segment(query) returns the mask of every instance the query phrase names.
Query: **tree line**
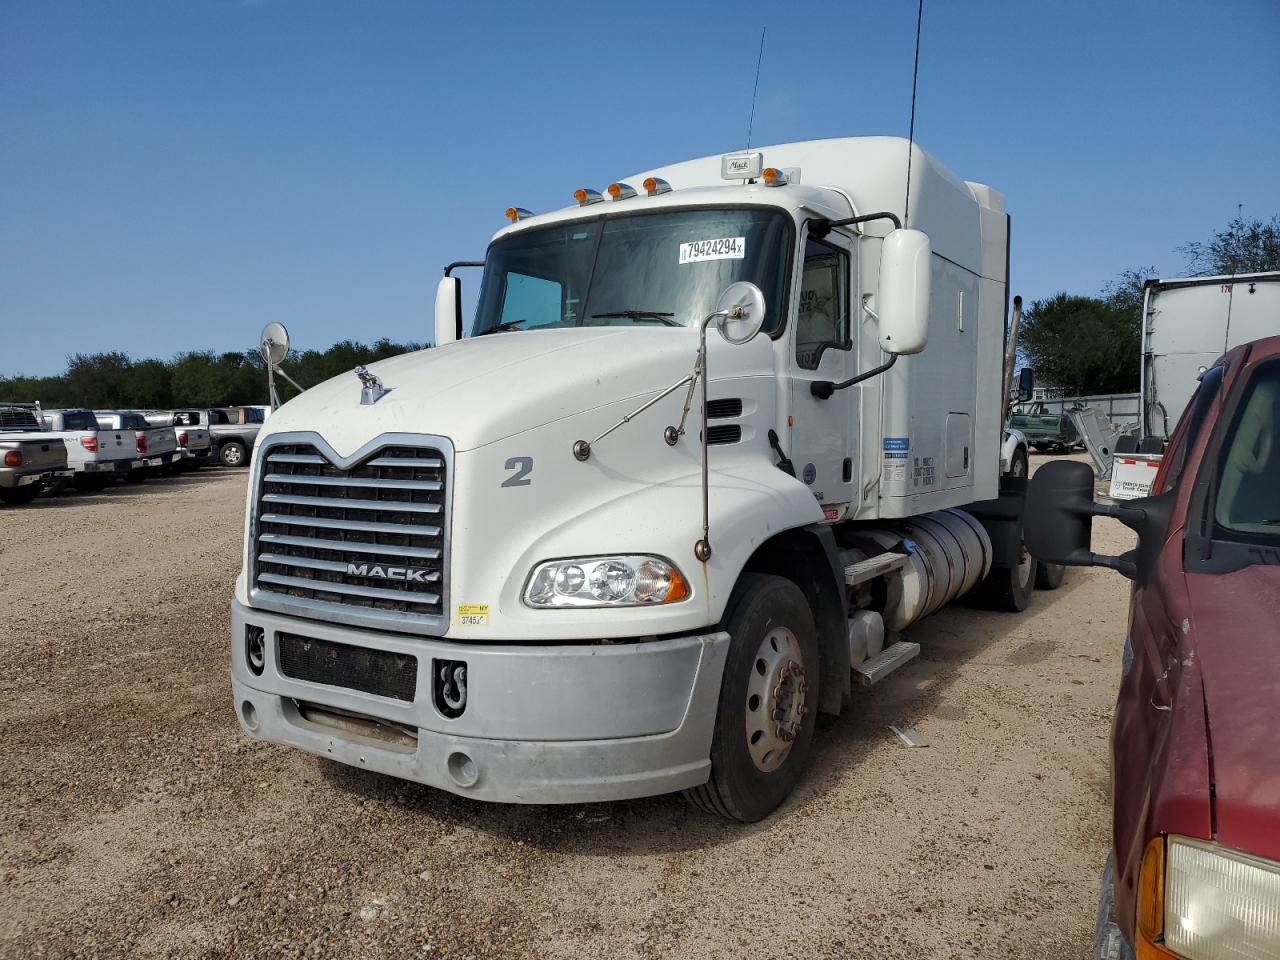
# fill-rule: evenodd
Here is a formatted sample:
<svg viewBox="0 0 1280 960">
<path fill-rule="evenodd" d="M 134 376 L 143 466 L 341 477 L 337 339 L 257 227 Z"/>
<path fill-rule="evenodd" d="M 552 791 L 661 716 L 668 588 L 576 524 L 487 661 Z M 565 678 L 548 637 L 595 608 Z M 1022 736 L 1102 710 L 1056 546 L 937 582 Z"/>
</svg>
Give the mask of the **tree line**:
<svg viewBox="0 0 1280 960">
<path fill-rule="evenodd" d="M 1024 312 L 1019 340 L 1020 351 L 1040 383 L 1062 389 L 1067 396 L 1136 392 L 1139 388 L 1142 318 L 1145 281 L 1158 275 L 1155 266 L 1124 272 L 1095 296 L 1075 295 L 1062 292 L 1029 305 Z M 1265 221 L 1238 216 L 1204 242 L 1185 243 L 1176 249 L 1185 257 L 1187 276 L 1214 276 L 1280 270 L 1280 215 Z"/>
<path fill-rule="evenodd" d="M 43 377 L 0 377 L 0 400 L 39 401 L 47 408 L 84 407 L 95 409 L 163 409 L 178 406 L 209 407 L 268 403 L 266 364 L 257 349 L 238 352 L 193 351 L 181 353 L 169 360 L 149 359 L 134 360 L 121 352 L 70 355 L 63 374 Z M 308 388 L 357 366 L 430 346 L 416 342 L 398 343 L 384 338 L 368 345 L 345 339 L 324 350 L 291 351 L 281 367 L 301 385 Z M 296 392 L 286 381 L 277 377 L 277 387 L 284 400 Z"/>
</svg>

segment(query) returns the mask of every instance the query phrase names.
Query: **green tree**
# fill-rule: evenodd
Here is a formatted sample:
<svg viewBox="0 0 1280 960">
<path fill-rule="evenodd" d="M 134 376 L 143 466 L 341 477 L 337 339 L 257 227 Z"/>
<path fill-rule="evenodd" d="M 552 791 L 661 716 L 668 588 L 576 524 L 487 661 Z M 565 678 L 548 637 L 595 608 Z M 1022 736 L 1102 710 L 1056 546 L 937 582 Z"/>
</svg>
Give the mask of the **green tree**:
<svg viewBox="0 0 1280 960">
<path fill-rule="evenodd" d="M 169 365 L 157 359 L 148 359 L 134 362 L 125 370 L 120 382 L 119 405 L 126 407 L 162 409 L 173 404 L 172 373 Z"/>
<path fill-rule="evenodd" d="M 1134 300 L 1135 290 L 1141 290 L 1137 272 L 1131 270 L 1099 298 L 1060 293 L 1053 297 L 1035 302 L 1024 312 L 1019 338 L 1021 349 L 1040 382 L 1061 388 L 1068 396 L 1133 392 L 1138 386 L 1141 339 L 1141 295 Z"/>
<path fill-rule="evenodd" d="M 1186 243 L 1176 249 L 1187 258 L 1187 271 L 1193 275 L 1210 276 L 1280 270 L 1280 215 L 1274 216 L 1267 222 L 1257 219 L 1248 219 L 1238 214 L 1224 229 L 1215 232 L 1207 241 Z"/>
</svg>

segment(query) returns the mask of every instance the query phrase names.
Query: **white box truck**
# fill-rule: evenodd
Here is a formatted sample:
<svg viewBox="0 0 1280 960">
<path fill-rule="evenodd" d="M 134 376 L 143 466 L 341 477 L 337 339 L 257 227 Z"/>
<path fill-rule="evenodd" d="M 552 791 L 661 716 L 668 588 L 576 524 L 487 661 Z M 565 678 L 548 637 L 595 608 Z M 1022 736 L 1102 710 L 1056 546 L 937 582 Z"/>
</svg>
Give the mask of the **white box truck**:
<svg viewBox="0 0 1280 960">
<path fill-rule="evenodd" d="M 243 563 L 230 610 L 235 711 L 246 734 L 479 799 L 534 803 L 612 800 L 681 790 L 704 810 L 755 821 L 781 804 L 806 768 L 817 712 L 838 714 L 861 684 L 876 682 L 919 652 L 901 631 L 975 587 L 1013 610 L 1025 607 L 1034 585 L 1057 586 L 1062 568 L 1037 567 L 1020 543 L 1025 479 L 1000 477 L 1009 223 L 1000 193 L 956 177 L 925 152 L 898 138 L 851 138 L 788 144 L 680 163 L 623 178 L 603 192 L 580 188 L 571 207 L 537 215 L 513 206 L 486 254 L 475 318 L 465 331 L 453 263 L 437 291 L 436 347 L 363 367 L 310 389 L 270 416 L 252 453 Z"/>
</svg>

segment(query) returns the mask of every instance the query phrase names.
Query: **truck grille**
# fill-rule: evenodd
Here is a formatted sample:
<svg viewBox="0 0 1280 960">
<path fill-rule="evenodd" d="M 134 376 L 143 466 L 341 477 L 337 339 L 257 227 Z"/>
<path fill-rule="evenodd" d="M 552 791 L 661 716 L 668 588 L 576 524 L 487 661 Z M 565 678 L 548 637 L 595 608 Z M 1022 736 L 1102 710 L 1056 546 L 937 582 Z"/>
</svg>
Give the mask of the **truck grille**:
<svg viewBox="0 0 1280 960">
<path fill-rule="evenodd" d="M 301 611 L 326 620 L 325 607 L 366 608 L 371 623 L 384 618 L 423 620 L 442 619 L 446 561 L 446 458 L 439 449 L 398 444 L 384 446 L 351 468 L 338 468 L 311 443 L 281 443 L 267 449 L 262 467 L 255 526 L 254 585 L 258 593 L 307 602 Z"/>
<path fill-rule="evenodd" d="M 416 691 L 418 663 L 416 657 L 387 651 L 353 646 L 280 632 L 277 636 L 280 671 L 289 678 L 341 687 L 380 696 L 412 702 Z"/>
</svg>

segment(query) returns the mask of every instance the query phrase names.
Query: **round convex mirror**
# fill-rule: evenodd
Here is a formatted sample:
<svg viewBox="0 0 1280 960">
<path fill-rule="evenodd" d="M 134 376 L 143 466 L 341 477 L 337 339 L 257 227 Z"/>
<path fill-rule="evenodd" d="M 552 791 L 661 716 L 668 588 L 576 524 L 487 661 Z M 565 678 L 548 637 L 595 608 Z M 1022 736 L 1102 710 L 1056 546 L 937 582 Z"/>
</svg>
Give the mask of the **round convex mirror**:
<svg viewBox="0 0 1280 960">
<path fill-rule="evenodd" d="M 282 323 L 276 322 L 270 322 L 263 328 L 260 340 L 260 351 L 265 361 L 273 367 L 278 366 L 287 356 L 289 348 L 289 337 L 286 329 Z"/>
<path fill-rule="evenodd" d="M 720 296 L 716 304 L 716 312 L 724 311 L 728 315 L 717 317 L 716 324 L 721 336 L 730 343 L 745 344 L 754 338 L 761 330 L 765 317 L 766 308 L 763 293 L 755 284 L 745 281 L 738 281 L 729 285 Z"/>
</svg>

